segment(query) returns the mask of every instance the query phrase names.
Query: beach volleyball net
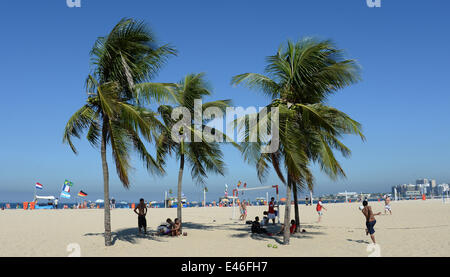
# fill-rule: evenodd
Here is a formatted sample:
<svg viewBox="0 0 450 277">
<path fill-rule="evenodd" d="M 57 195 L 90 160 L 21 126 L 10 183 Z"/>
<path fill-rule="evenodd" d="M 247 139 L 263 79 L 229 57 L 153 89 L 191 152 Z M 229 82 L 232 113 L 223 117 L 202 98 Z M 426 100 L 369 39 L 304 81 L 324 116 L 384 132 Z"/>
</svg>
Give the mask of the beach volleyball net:
<svg viewBox="0 0 450 277">
<path fill-rule="evenodd" d="M 239 188 L 233 189 L 232 204 L 233 209 L 232 210 L 232 219 L 236 219 L 236 200 L 239 199 L 239 193 L 242 192 L 247 191 L 266 190 L 270 190 L 275 189 L 276 195 L 276 200 L 278 204 L 279 202 L 279 189 L 278 185 L 273 185 L 269 186 L 263 186 L 247 188 Z M 278 222 L 279 224 L 280 222 L 280 218 L 279 205 L 276 205 L 277 218 Z"/>
</svg>

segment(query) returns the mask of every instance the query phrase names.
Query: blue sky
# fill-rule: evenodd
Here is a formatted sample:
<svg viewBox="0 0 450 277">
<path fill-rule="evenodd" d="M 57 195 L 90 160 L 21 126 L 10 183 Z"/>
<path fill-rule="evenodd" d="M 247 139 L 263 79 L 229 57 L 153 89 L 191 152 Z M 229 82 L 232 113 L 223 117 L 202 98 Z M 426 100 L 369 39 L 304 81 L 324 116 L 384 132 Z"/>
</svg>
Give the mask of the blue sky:
<svg viewBox="0 0 450 277">
<path fill-rule="evenodd" d="M 409 182 L 421 177 L 435 178 L 439 182 L 450 182 L 447 159 L 450 155 L 450 98 L 448 82 L 450 57 L 448 32 L 450 25 L 448 14 L 450 3 L 444 0 L 382 0 L 382 8 L 367 8 L 365 0 L 227 1 L 194 0 L 188 1 L 82 0 L 82 8 L 68 8 L 64 0 L 38 1 L 4 0 L 0 11 L 1 35 L 0 51 L 1 63 L 0 71 L 1 89 L 0 116 L 2 120 L 0 142 L 0 200 L 29 200 L 33 193 L 33 184 L 38 181 L 45 185 L 44 193 L 57 194 L 65 178 L 75 182 L 74 190 L 82 189 L 93 199 L 101 197 L 102 183 L 100 153 L 85 141 L 76 141 L 80 153 L 76 157 L 67 145 L 62 145 L 62 135 L 66 120 L 85 102 L 84 81 L 89 71 L 89 52 L 96 38 L 106 34 L 123 17 L 142 19 L 148 23 L 161 43 L 170 43 L 178 49 L 179 55 L 170 59 L 155 81 L 176 82 L 188 73 L 205 72 L 214 89 L 213 99 L 232 99 L 235 106 L 263 106 L 270 100 L 259 94 L 241 87 L 230 87 L 230 80 L 233 75 L 248 72 L 263 72 L 266 56 L 274 54 L 279 45 L 289 39 L 295 40 L 307 36 L 333 40 L 339 48 L 345 49 L 348 57 L 357 60 L 362 68 L 362 81 L 340 92 L 329 100 L 329 104 L 341 109 L 362 123 L 367 140 L 364 144 L 358 138 L 345 138 L 345 142 L 354 152 L 350 159 L 340 159 L 349 178 L 334 183 L 315 167 L 316 194 L 341 191 L 389 191 L 392 185 Z M 166 188 L 176 189 L 177 163 L 172 160 L 168 162 L 168 175 L 162 178 L 149 176 L 135 157 L 132 185 L 129 191 L 122 188 L 110 161 L 112 195 L 117 198 L 131 200 L 142 195 L 149 199 L 161 199 Z M 232 185 L 241 180 L 251 186 L 259 185 L 253 166 L 245 164 L 237 151 L 230 147 L 224 147 L 228 170 L 226 176 L 210 176 L 208 183 L 211 198 L 223 193 L 225 183 Z M 184 193 L 192 199 L 201 199 L 201 188 L 192 183 L 188 169 L 184 176 Z M 273 173 L 264 184 L 280 184 Z"/>
</svg>

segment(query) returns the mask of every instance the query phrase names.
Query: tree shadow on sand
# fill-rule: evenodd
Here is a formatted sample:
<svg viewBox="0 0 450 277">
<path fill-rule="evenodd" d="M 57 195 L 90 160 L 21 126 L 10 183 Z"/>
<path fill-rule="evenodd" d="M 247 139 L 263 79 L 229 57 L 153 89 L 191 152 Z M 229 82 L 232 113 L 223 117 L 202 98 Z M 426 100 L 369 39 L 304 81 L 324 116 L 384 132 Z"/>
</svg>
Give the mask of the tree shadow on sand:
<svg viewBox="0 0 450 277">
<path fill-rule="evenodd" d="M 281 225 L 278 224 L 274 225 L 270 225 L 262 227 L 269 233 L 273 235 L 261 234 L 257 234 L 251 233 L 251 225 L 249 225 L 245 228 L 240 229 L 244 232 L 236 234 L 232 234 L 231 237 L 240 238 L 244 238 L 248 237 L 255 240 L 266 241 L 274 240 L 274 241 L 282 245 L 283 241 L 283 235 L 279 233 L 281 229 Z M 311 231 L 311 229 L 320 229 L 320 226 L 306 225 L 302 225 L 301 229 L 305 229 L 305 232 L 296 233 L 291 235 L 291 239 L 310 239 L 317 235 L 323 235 L 326 233 L 319 231 Z"/>
<path fill-rule="evenodd" d="M 217 224 L 217 223 L 210 224 L 204 223 L 199 223 L 185 222 L 182 224 L 183 230 L 187 229 L 208 230 L 208 231 L 221 230 L 228 230 L 241 231 L 246 230 L 248 229 L 250 225 L 245 224 L 227 223 L 221 223 Z"/>
<path fill-rule="evenodd" d="M 139 234 L 137 230 L 137 228 L 127 228 L 114 232 L 112 232 L 112 244 L 114 245 L 118 240 L 128 242 L 134 244 L 140 239 L 157 241 L 160 242 L 165 242 L 154 232 L 147 232 L 147 234 Z M 100 236 L 104 237 L 104 233 L 88 233 L 83 236 Z"/>
</svg>

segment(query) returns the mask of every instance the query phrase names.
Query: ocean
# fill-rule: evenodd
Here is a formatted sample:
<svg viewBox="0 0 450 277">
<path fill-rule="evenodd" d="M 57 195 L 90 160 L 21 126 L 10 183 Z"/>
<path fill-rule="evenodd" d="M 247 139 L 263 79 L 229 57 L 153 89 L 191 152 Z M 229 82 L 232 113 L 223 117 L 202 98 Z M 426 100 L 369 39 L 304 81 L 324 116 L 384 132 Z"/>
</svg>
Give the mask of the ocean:
<svg viewBox="0 0 450 277">
<path fill-rule="evenodd" d="M 23 202 L 0 202 L 0 209 L 6 209 L 8 204 L 9 204 L 10 209 L 23 209 Z M 127 209 L 131 208 L 131 203 L 116 203 L 116 208 L 123 209 Z M 58 209 L 63 209 L 65 205 L 69 208 L 77 205 L 77 203 L 58 203 Z M 321 201 L 325 204 L 330 203 L 344 203 L 345 201 L 344 199 L 332 200 L 327 200 L 325 199 Z M 202 203 L 196 203 L 198 202 L 192 203 L 189 202 L 182 207 L 200 207 Z M 160 202 L 152 204 L 152 208 L 164 208 L 164 202 Z M 254 201 L 249 202 L 254 206 L 263 205 L 260 202 Z M 102 208 L 104 207 L 103 203 L 94 203 L 96 207 Z M 306 200 L 302 200 L 297 203 L 301 205 L 305 205 Z M 368 199 L 369 203 L 370 202 L 378 201 L 378 197 L 374 199 Z M 207 202 L 206 205 L 208 206 L 212 206 L 214 202 Z M 46 208 L 43 206 L 49 206 L 46 204 L 40 204 L 41 208 Z M 317 204 L 317 200 L 313 200 L 313 204 Z M 176 208 L 176 205 L 175 205 L 169 208 Z M 218 200 L 215 205 L 218 206 Z"/>
</svg>

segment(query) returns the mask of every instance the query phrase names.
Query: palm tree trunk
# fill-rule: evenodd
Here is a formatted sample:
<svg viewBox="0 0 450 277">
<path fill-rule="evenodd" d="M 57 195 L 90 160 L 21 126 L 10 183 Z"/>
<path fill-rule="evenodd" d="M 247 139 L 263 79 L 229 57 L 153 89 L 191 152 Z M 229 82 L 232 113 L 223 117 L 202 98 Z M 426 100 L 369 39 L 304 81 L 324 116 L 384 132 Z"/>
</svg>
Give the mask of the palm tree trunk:
<svg viewBox="0 0 450 277">
<path fill-rule="evenodd" d="M 290 236 L 290 221 L 291 201 L 291 180 L 288 172 L 288 183 L 286 187 L 286 196 L 287 194 L 286 201 L 285 212 L 284 223 L 283 242 L 284 246 L 289 244 Z"/>
<path fill-rule="evenodd" d="M 101 155 L 103 172 L 104 186 L 104 223 L 105 231 L 104 235 L 105 241 L 105 246 L 109 246 L 112 245 L 111 236 L 111 221 L 110 214 L 109 191 L 109 175 L 107 162 L 106 155 L 106 139 L 107 141 L 106 134 L 107 122 L 106 118 L 103 123 L 102 135 L 101 148 Z"/>
<path fill-rule="evenodd" d="M 296 184 L 293 184 L 293 195 L 294 199 L 295 217 L 296 227 L 295 232 L 298 232 L 300 229 L 299 209 L 298 202 L 298 197 L 297 188 Z"/>
<path fill-rule="evenodd" d="M 181 223 L 182 223 L 182 200 L 181 202 L 182 194 L 182 181 L 184 166 L 184 154 L 181 154 L 180 157 L 180 165 L 178 179 L 178 184 L 177 201 L 178 199 L 177 208 L 177 216 Z M 181 231 L 181 226 L 180 228 L 180 233 Z"/>
</svg>

